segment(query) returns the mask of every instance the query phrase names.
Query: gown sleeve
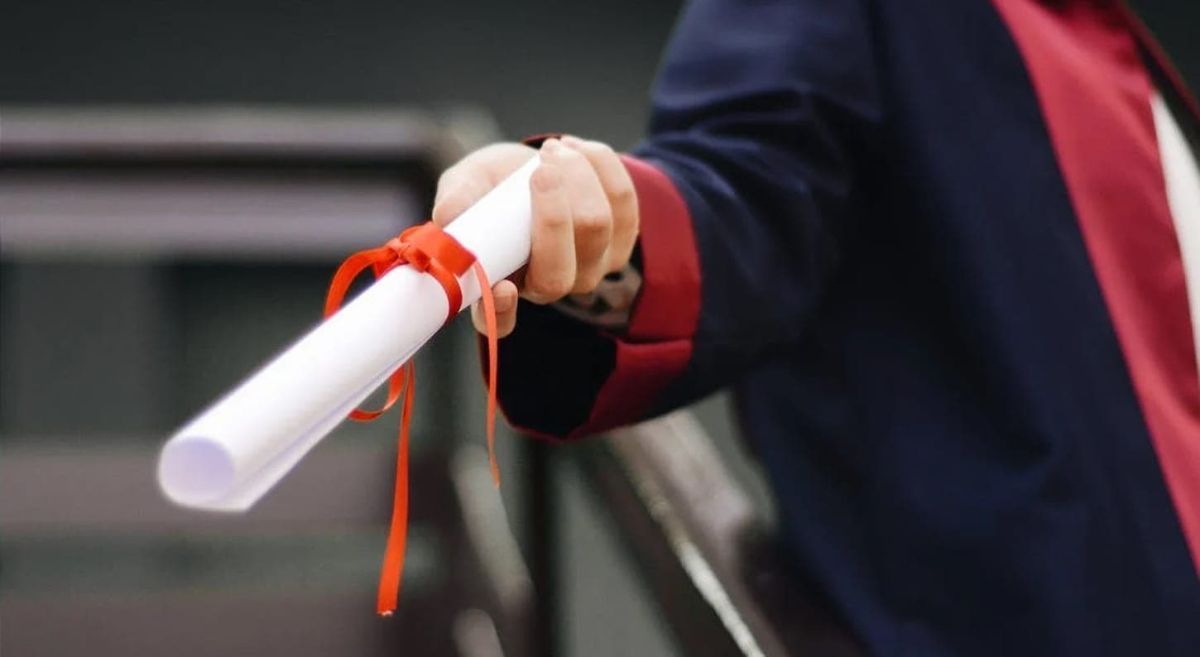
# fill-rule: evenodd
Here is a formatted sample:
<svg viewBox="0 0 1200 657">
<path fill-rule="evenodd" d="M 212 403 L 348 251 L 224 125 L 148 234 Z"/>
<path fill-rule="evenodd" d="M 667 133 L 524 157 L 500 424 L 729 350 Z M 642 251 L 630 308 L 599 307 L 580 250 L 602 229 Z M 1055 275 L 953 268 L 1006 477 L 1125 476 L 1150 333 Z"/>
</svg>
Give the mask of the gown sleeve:
<svg viewBox="0 0 1200 657">
<path fill-rule="evenodd" d="M 500 342 L 500 400 L 506 416 L 519 430 L 560 439 L 597 432 L 664 413 L 716 390 L 797 339 L 839 259 L 839 245 L 855 221 L 854 198 L 858 145 L 882 119 L 868 14 L 857 0 L 698 0 L 689 5 L 677 26 L 655 86 L 649 136 L 623 159 L 636 187 L 641 222 L 636 263 L 644 278 L 627 327 L 620 332 L 597 328 L 551 308 L 522 303 L 516 331 Z"/>
</svg>

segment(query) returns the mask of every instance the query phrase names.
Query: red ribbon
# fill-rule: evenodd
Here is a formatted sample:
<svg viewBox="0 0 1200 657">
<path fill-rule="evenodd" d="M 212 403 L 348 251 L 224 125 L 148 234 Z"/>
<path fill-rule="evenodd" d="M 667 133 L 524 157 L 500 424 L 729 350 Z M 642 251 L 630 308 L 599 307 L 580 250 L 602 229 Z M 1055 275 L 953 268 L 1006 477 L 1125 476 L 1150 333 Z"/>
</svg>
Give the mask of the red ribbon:
<svg viewBox="0 0 1200 657">
<path fill-rule="evenodd" d="M 428 222 L 408 229 L 382 246 L 357 252 L 348 257 L 336 271 L 327 294 L 324 313 L 327 318 L 339 309 L 352 282 L 369 266 L 377 279 L 397 266 L 406 265 L 432 276 L 443 286 L 448 304 L 447 324 L 455 318 L 462 305 L 462 294 L 458 278 L 472 268 L 481 289 L 489 349 L 487 419 L 486 431 L 491 470 L 495 485 L 499 487 L 500 477 L 494 449 L 497 375 L 497 324 L 494 300 L 487 275 L 473 254 L 434 223 Z M 387 400 L 380 409 L 368 411 L 354 409 L 348 417 L 357 421 L 372 421 L 388 410 L 403 396 L 399 434 L 392 516 L 378 588 L 377 611 L 382 616 L 390 616 L 396 607 L 404 564 L 408 513 L 408 453 L 415 370 L 411 360 L 399 367 L 389 378 Z"/>
</svg>

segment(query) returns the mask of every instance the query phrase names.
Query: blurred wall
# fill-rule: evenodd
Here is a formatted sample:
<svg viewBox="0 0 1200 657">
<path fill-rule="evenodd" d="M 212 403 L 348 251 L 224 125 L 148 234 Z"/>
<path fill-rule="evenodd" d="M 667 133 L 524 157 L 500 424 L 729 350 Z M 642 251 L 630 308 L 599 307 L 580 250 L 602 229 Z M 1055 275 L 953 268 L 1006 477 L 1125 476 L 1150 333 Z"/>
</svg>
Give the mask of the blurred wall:
<svg viewBox="0 0 1200 657">
<path fill-rule="evenodd" d="M 0 102 L 204 103 L 253 102 L 304 104 L 399 104 L 427 106 L 467 102 L 489 109 L 510 135 L 567 129 L 626 144 L 635 140 L 644 122 L 644 101 L 660 50 L 678 8 L 677 0 L 615 0 L 604 2 L 391 0 L 307 1 L 301 0 L 121 1 L 109 2 L 9 0 L 0 15 Z"/>
<path fill-rule="evenodd" d="M 0 102 L 208 103 L 245 102 L 344 104 L 400 103 L 432 106 L 466 101 L 492 110 L 510 136 L 553 130 L 572 130 L 627 146 L 637 138 L 645 120 L 645 99 L 659 53 L 680 4 L 679 0 L 609 0 L 604 2 L 383 0 L 312 1 L 298 0 L 119 0 L 112 2 L 8 0 L 0 13 Z M 1200 3 L 1195 0 L 1136 0 L 1138 6 L 1196 88 L 1200 86 Z"/>
</svg>

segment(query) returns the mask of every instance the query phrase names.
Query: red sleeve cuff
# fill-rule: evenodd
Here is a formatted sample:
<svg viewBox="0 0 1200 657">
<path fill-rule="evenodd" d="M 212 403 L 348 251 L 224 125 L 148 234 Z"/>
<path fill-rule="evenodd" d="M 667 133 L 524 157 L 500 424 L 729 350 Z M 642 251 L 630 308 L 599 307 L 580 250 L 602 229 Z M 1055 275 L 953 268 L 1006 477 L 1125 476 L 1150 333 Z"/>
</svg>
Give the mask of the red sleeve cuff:
<svg viewBox="0 0 1200 657">
<path fill-rule="evenodd" d="M 640 220 L 639 243 L 642 253 L 643 287 L 630 318 L 628 336 L 635 341 L 690 339 L 695 333 L 700 311 L 700 263 L 690 213 L 681 195 L 669 177 L 653 165 L 626 155 L 621 158 L 633 180 L 638 199 Z"/>
<path fill-rule="evenodd" d="M 654 408 L 660 392 L 683 372 L 691 358 L 700 307 L 700 264 L 690 214 L 682 197 L 669 177 L 653 165 L 629 156 L 621 157 L 634 182 L 639 204 L 639 244 L 642 254 L 643 287 L 635 304 L 626 334 L 617 339 L 614 369 L 598 392 L 588 420 L 571 435 L 592 433 L 642 420 Z"/>
<path fill-rule="evenodd" d="M 621 156 L 634 183 L 639 205 L 642 288 L 632 310 L 627 330 L 619 335 L 562 320 L 548 321 L 558 314 L 538 307 L 538 314 L 518 323 L 517 332 L 500 342 L 500 401 L 506 416 L 516 429 L 533 436 L 556 439 L 581 437 L 639 421 L 656 410 L 666 410 L 657 402 L 663 390 L 683 373 L 691 358 L 700 309 L 700 263 L 689 210 L 672 180 L 655 166 L 630 156 Z M 545 368 L 546 356 L 563 365 L 550 381 L 536 370 Z M 572 399 L 582 402 L 571 411 Z"/>
</svg>

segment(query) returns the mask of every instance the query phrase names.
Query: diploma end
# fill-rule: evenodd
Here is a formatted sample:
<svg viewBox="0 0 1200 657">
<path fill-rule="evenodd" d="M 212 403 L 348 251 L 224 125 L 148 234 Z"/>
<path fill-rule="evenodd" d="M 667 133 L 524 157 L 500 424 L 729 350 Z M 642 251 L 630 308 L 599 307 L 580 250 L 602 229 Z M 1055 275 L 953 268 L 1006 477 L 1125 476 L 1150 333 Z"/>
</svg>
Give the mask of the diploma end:
<svg viewBox="0 0 1200 657">
<path fill-rule="evenodd" d="M 214 441 L 201 437 L 185 437 L 169 441 L 161 452 L 158 467 L 158 480 L 160 488 L 171 501 L 182 506 L 194 508 L 216 508 L 212 505 L 231 489 L 235 482 L 235 467 L 229 455 Z"/>
</svg>

